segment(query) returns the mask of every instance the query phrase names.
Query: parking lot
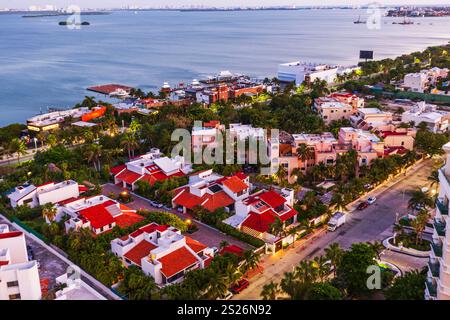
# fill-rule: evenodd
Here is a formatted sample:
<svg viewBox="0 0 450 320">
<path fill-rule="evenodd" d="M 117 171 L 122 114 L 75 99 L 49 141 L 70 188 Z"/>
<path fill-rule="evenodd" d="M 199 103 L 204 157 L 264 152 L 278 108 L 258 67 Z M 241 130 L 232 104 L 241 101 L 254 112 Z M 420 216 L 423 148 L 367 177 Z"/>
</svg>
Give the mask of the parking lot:
<svg viewBox="0 0 450 320">
<path fill-rule="evenodd" d="M 249 244 L 245 243 L 223 233 L 216 229 L 201 223 L 195 222 L 199 230 L 192 234 L 187 234 L 192 238 L 205 244 L 211 247 L 215 247 L 219 248 L 221 242 L 226 241 L 231 244 L 236 245 L 244 249 L 248 249 L 252 248 Z M 169 210 L 162 208 L 156 208 L 150 205 L 149 201 L 132 194 L 133 201 L 127 204 L 130 208 L 137 210 L 162 211 L 174 214 L 184 220 L 193 218 L 190 215 L 181 213 L 176 210 Z M 107 196 L 111 192 L 118 194 L 126 189 L 120 187 L 113 184 L 106 184 L 102 186 L 103 190 L 103 194 Z"/>
</svg>

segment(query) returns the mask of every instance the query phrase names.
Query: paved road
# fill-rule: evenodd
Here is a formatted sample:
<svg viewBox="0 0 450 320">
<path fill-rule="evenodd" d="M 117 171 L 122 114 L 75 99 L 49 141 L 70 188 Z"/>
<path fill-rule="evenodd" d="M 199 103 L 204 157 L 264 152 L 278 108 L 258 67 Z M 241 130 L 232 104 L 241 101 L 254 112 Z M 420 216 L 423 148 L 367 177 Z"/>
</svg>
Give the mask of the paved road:
<svg viewBox="0 0 450 320">
<path fill-rule="evenodd" d="M 410 169 L 406 175 L 393 180 L 370 194 L 377 197 L 377 202 L 363 211 L 353 211 L 353 207 L 349 208 L 351 212 L 347 217 L 347 223 L 335 232 L 328 232 L 323 229 L 318 232 L 308 239 L 299 241 L 294 248 L 278 252 L 274 255 L 268 256 L 263 259 L 262 264 L 265 270 L 262 274 L 254 277 L 251 281 L 250 287 L 232 299 L 250 299 L 255 300 L 260 299 L 260 293 L 263 286 L 271 281 L 279 282 L 285 272 L 290 272 L 294 266 L 304 259 L 309 259 L 322 254 L 324 249 L 331 243 L 336 242 L 344 248 L 350 247 L 352 243 L 380 240 L 392 235 L 392 226 L 395 221 L 397 211 L 402 215 L 407 213 L 407 203 L 409 198 L 406 192 L 416 187 L 422 187 L 429 184 L 427 178 L 432 170 L 431 165 L 433 160 L 427 160 Z M 426 259 L 416 259 L 408 258 L 403 255 L 388 252 L 387 259 L 404 270 L 409 270 L 408 266 L 412 260 L 411 265 L 419 267 L 426 264 Z"/>
</svg>

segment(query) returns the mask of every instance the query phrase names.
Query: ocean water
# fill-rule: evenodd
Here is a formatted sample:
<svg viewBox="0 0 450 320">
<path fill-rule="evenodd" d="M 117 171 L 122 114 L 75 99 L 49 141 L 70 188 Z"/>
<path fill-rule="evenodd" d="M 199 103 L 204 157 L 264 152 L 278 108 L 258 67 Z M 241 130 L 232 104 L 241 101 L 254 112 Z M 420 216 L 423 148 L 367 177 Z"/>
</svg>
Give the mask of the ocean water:
<svg viewBox="0 0 450 320">
<path fill-rule="evenodd" d="M 375 50 L 375 58 L 393 57 L 401 54 L 423 49 L 430 45 L 446 44 L 450 39 L 450 18 L 418 18 L 413 20 L 421 25 L 393 25 L 394 18 L 383 18 L 380 30 L 369 30 L 364 24 L 356 25 L 352 23 L 360 16 L 364 20 L 368 14 L 363 10 L 306 10 L 302 11 L 201 12 L 152 11 L 146 12 L 114 12 L 108 15 L 82 17 L 92 24 L 79 30 L 70 30 L 57 24 L 65 17 L 23 18 L 19 15 L 0 15 L 0 126 L 13 122 L 25 122 L 26 118 L 52 107 L 65 108 L 71 107 L 86 95 L 93 95 L 85 90 L 88 86 L 110 83 L 117 83 L 140 87 L 147 90 L 158 88 L 165 81 L 174 84 L 214 74 L 223 69 L 256 77 L 275 76 L 278 63 L 299 60 L 352 65 L 358 63 L 359 49 Z"/>
</svg>

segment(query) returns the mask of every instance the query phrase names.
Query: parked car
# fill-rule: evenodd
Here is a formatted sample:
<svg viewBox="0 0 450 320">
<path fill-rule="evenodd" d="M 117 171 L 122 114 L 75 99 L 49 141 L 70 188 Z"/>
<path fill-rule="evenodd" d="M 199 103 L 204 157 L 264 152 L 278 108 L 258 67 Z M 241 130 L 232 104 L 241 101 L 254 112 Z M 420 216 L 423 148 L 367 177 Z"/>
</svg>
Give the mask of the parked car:
<svg viewBox="0 0 450 320">
<path fill-rule="evenodd" d="M 183 208 L 182 207 L 178 207 L 177 210 L 178 212 L 183 213 Z"/>
<path fill-rule="evenodd" d="M 170 211 L 173 209 L 170 207 L 165 205 L 162 207 L 166 210 Z"/>
<path fill-rule="evenodd" d="M 365 184 L 364 187 L 366 190 L 369 190 L 373 188 L 372 184 Z"/>
<path fill-rule="evenodd" d="M 249 281 L 246 279 L 241 279 L 236 283 L 231 286 L 230 290 L 233 294 L 237 294 L 241 292 L 246 289 L 249 285 Z"/>
<path fill-rule="evenodd" d="M 377 199 L 375 198 L 377 197 L 370 197 L 367 199 L 367 203 L 370 204 L 370 205 L 375 203 Z"/>
<path fill-rule="evenodd" d="M 212 249 L 214 254 L 216 255 L 218 252 L 219 251 L 217 247 L 213 247 L 210 249 Z"/>
<path fill-rule="evenodd" d="M 233 293 L 228 290 L 227 290 L 225 294 L 218 298 L 216 299 L 219 300 L 229 300 L 233 297 Z"/>
<path fill-rule="evenodd" d="M 156 203 L 155 201 L 153 206 L 157 208 L 163 208 L 164 206 L 164 205 L 157 202 Z"/>
<path fill-rule="evenodd" d="M 368 202 L 364 201 L 365 202 L 361 202 L 357 207 L 357 210 L 363 210 L 369 206 Z"/>
</svg>

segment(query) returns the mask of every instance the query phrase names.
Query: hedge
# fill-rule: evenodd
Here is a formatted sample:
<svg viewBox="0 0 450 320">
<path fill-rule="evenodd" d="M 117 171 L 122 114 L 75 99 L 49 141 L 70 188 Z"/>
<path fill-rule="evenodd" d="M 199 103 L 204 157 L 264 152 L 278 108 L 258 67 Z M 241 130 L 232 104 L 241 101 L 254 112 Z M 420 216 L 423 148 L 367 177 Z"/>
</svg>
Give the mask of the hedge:
<svg viewBox="0 0 450 320">
<path fill-rule="evenodd" d="M 247 243 L 257 248 L 261 247 L 261 246 L 265 245 L 265 242 L 248 234 L 242 232 L 227 224 L 220 222 L 215 225 L 216 228 L 225 233 L 237 239 Z"/>
</svg>

